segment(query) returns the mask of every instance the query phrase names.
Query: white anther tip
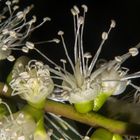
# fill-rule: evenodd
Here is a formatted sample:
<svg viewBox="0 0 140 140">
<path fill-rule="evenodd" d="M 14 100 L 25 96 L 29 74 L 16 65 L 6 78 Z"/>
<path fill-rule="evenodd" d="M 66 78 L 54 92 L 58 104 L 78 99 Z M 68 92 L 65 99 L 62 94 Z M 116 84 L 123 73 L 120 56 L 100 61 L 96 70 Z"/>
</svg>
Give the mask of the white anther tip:
<svg viewBox="0 0 140 140">
<path fill-rule="evenodd" d="M 103 40 L 107 40 L 108 36 L 108 33 L 107 32 L 103 32 L 102 34 L 102 38 Z"/>
<path fill-rule="evenodd" d="M 5 4 L 9 6 L 10 4 L 11 6 L 11 2 L 10 1 L 6 1 Z"/>
<path fill-rule="evenodd" d="M 64 32 L 62 31 L 58 31 L 58 35 L 60 35 L 60 36 L 64 34 Z"/>
<path fill-rule="evenodd" d="M 76 12 L 77 14 L 81 12 L 80 11 L 79 8 L 75 5 L 74 4 L 73 8 Z"/>
<path fill-rule="evenodd" d="M 24 17 L 24 13 L 21 11 L 16 14 L 16 15 L 18 19 L 20 19 Z"/>
<path fill-rule="evenodd" d="M 66 63 L 66 60 L 64 59 L 60 59 L 60 62 L 65 63 Z"/>
<path fill-rule="evenodd" d="M 86 59 L 92 58 L 92 57 L 91 53 L 87 52 L 84 54 L 84 58 L 88 58 Z"/>
<path fill-rule="evenodd" d="M 115 20 L 111 20 L 111 25 L 110 26 L 111 28 L 115 28 L 116 24 Z"/>
<path fill-rule="evenodd" d="M 137 48 L 131 48 L 130 47 L 129 52 L 132 56 L 134 56 L 138 55 L 139 52 Z"/>
<path fill-rule="evenodd" d="M 30 49 L 34 49 L 34 44 L 32 42 L 28 42 L 28 40 L 25 45 L 26 45 L 26 47 Z"/>
<path fill-rule="evenodd" d="M 49 17 L 44 17 L 43 19 L 44 23 L 46 21 L 51 21 L 51 18 Z"/>
<path fill-rule="evenodd" d="M 60 41 L 59 39 L 55 38 L 54 37 L 53 41 L 58 44 Z"/>
<path fill-rule="evenodd" d="M 81 7 L 83 8 L 86 13 L 88 10 L 88 8 L 84 3 Z"/>
<path fill-rule="evenodd" d="M 75 16 L 76 14 L 75 10 L 72 8 L 71 11 L 72 15 Z"/>
<path fill-rule="evenodd" d="M 115 59 L 117 62 L 122 62 L 122 57 L 120 56 L 116 56 Z"/>
<path fill-rule="evenodd" d="M 22 47 L 22 51 L 26 53 L 30 52 L 29 51 L 29 48 L 25 47 Z"/>
<path fill-rule="evenodd" d="M 11 61 L 11 62 L 15 60 L 15 57 L 13 55 L 9 55 L 7 58 L 7 60 Z"/>
</svg>

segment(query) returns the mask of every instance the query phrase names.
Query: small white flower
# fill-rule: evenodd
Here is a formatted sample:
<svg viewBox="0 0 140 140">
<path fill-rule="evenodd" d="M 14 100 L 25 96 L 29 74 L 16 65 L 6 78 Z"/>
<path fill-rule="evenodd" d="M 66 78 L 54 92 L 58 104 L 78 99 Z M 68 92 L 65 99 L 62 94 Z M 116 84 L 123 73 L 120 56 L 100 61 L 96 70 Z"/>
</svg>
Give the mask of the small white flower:
<svg viewBox="0 0 140 140">
<path fill-rule="evenodd" d="M 36 127 L 36 124 L 33 119 L 29 118 L 31 117 L 26 114 L 22 113 L 15 113 L 17 114 L 13 114 L 13 118 L 11 121 L 10 117 L 7 117 L 1 120 L 0 127 L 0 139 L 3 140 L 31 140 L 33 139 L 33 135 Z"/>
<path fill-rule="evenodd" d="M 0 60 L 7 59 L 10 61 L 14 61 L 15 59 L 13 55 L 11 55 L 12 50 L 20 50 L 26 53 L 28 53 L 28 48 L 23 45 L 25 45 L 24 42 L 25 40 L 31 32 L 42 25 L 47 20 L 43 20 L 39 25 L 33 26 L 33 25 L 36 21 L 36 17 L 34 16 L 29 20 L 27 20 L 27 15 L 30 11 L 32 9 L 33 5 L 29 6 L 22 11 L 18 11 L 18 6 L 15 4 L 19 2 L 17 1 L 14 0 L 10 1 L 6 1 L 6 8 L 5 6 L 0 16 L 0 41 Z M 9 18 L 8 16 L 9 13 Z M 22 47 L 24 48 L 21 48 Z"/>
<path fill-rule="evenodd" d="M 18 71 L 17 75 L 18 74 L 17 76 L 16 73 L 13 72 L 14 78 L 13 76 L 13 80 L 10 83 L 11 87 L 13 90 L 12 95 L 17 95 L 17 94 L 22 98 L 32 103 L 37 103 L 45 99 L 53 90 L 54 85 L 50 75 L 50 73 L 48 69 L 48 66 L 43 64 L 44 63 L 35 60 L 31 60 L 25 68 L 25 70 L 20 73 Z"/>
</svg>

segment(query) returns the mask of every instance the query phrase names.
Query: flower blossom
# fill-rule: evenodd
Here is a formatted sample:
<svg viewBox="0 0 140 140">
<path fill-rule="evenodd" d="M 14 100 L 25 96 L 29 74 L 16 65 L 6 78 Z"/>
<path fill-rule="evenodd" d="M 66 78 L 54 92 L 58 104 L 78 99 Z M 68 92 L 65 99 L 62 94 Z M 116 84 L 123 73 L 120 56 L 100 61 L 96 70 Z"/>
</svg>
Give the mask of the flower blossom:
<svg viewBox="0 0 140 140">
<path fill-rule="evenodd" d="M 13 70 L 13 75 L 14 75 L 13 79 L 10 83 L 10 85 L 13 90 L 12 95 L 18 95 L 22 98 L 29 102 L 33 103 L 37 103 L 42 101 L 46 99 L 46 98 L 53 90 L 54 85 L 50 75 L 50 73 L 48 69 L 48 66 L 43 64 L 44 63 L 35 60 L 31 60 L 25 68 L 25 70 L 20 73 L 15 74 Z"/>
<path fill-rule="evenodd" d="M 67 100 L 71 103 L 76 104 L 90 102 L 90 101 L 94 101 L 94 103 L 92 102 L 93 106 L 97 106 L 97 110 L 100 108 L 106 99 L 108 97 L 112 95 L 117 95 L 122 93 L 126 88 L 129 85 L 136 87 L 136 86 L 132 84 L 131 79 L 140 77 L 140 72 L 137 72 L 129 75 L 128 73 L 129 69 L 121 67 L 122 63 L 132 56 L 133 57 L 137 55 L 138 53 L 138 48 L 140 47 L 140 43 L 135 47 L 129 49 L 128 53 L 125 54 L 121 56 L 116 56 L 114 60 L 111 60 L 101 65 L 97 68 L 95 67 L 97 63 L 98 58 L 101 52 L 103 46 L 105 42 L 108 38 L 110 31 L 114 28 L 116 24 L 114 20 L 111 20 L 110 28 L 107 32 L 103 32 L 102 35 L 102 40 L 98 49 L 94 56 L 93 56 L 88 52 L 84 52 L 83 41 L 83 33 L 84 27 L 85 15 L 88 9 L 86 5 L 82 5 L 83 10 L 84 8 L 83 16 L 80 16 L 80 11 L 78 7 L 74 6 L 71 10 L 72 16 L 73 14 L 74 24 L 74 33 L 75 37 L 74 46 L 73 51 L 74 49 L 74 63 L 72 60 L 69 53 L 68 52 L 66 44 L 63 36 L 64 32 L 59 30 L 58 34 L 61 38 L 62 43 L 67 59 L 68 60 L 63 59 L 59 60 L 62 62 L 63 66 L 64 67 L 62 67 L 51 61 L 48 57 L 43 54 L 42 54 L 37 50 L 44 58 L 55 66 L 55 69 L 51 68 L 49 68 L 50 72 L 54 73 L 56 76 L 52 77 L 55 79 L 58 79 L 62 81 L 62 85 L 55 84 L 56 87 L 59 88 L 62 93 L 60 96 L 58 95 L 59 100 L 62 97 L 66 98 L 63 100 Z M 70 65 L 72 70 L 72 73 L 70 72 L 66 69 L 66 65 L 67 61 Z M 97 105 L 100 99 L 102 103 L 98 105 L 100 106 Z M 58 98 L 56 93 L 56 97 L 54 94 L 54 99 Z M 66 97 L 64 93 L 68 94 L 67 95 Z"/>
</svg>

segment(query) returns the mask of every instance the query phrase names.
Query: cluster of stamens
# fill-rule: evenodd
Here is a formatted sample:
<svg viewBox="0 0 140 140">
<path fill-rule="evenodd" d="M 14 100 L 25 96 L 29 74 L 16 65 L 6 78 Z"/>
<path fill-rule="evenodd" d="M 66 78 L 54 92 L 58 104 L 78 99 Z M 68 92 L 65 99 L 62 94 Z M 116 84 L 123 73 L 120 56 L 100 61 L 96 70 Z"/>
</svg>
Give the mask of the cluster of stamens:
<svg viewBox="0 0 140 140">
<path fill-rule="evenodd" d="M 12 96 L 13 94 L 13 96 L 18 94 L 22 98 L 30 102 L 35 103 L 44 100 L 53 90 L 54 84 L 53 86 L 53 81 L 51 80 L 50 73 L 48 69 L 48 66 L 43 64 L 44 63 L 35 60 L 31 60 L 22 72 L 18 75 L 15 74 L 17 73 L 14 73 L 15 77 L 13 77 L 13 79 L 10 83 L 11 88 L 13 88 Z"/>
<path fill-rule="evenodd" d="M 27 45 L 23 45 L 25 40 L 31 32 L 38 28 L 47 21 L 48 21 L 51 19 L 47 17 L 43 19 L 42 23 L 38 24 L 40 25 L 33 26 L 33 25 L 36 21 L 36 16 L 33 16 L 32 19 L 28 20 L 27 21 L 27 16 L 30 11 L 33 7 L 33 5 L 29 6 L 22 11 L 18 11 L 19 6 L 18 5 L 17 6 L 18 0 L 13 0 L 11 1 L 6 1 L 6 6 L 3 10 L 2 14 L 0 16 L 1 23 L 0 26 L 0 41 L 1 39 L 0 48 L 0 60 L 7 59 L 10 61 L 14 61 L 15 59 L 16 58 L 12 55 L 11 54 L 12 50 L 22 50 L 22 51 L 27 53 L 29 51 L 23 46 L 27 46 L 28 42 L 24 43 Z M 4 16 L 8 14 L 8 13 L 9 11 L 9 17 Z"/>
</svg>

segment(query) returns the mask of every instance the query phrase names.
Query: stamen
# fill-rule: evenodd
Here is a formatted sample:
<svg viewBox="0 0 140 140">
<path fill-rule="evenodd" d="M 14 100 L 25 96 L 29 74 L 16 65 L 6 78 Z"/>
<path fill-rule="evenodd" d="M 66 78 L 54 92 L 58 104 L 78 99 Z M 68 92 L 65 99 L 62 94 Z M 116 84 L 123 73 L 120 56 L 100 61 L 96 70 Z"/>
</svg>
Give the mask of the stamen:
<svg viewBox="0 0 140 140">
<path fill-rule="evenodd" d="M 59 35 L 60 35 L 62 42 L 65 53 L 68 60 L 71 66 L 74 73 L 75 73 L 74 64 L 73 64 L 71 59 L 68 53 L 67 49 L 63 36 L 64 32 L 63 31 L 59 31 L 58 34 Z"/>
<path fill-rule="evenodd" d="M 115 27 L 115 21 L 113 20 L 111 20 L 111 24 L 109 29 L 107 33 L 105 32 L 103 32 L 102 37 L 103 40 L 102 41 L 95 55 L 92 60 L 90 65 L 89 68 L 88 76 L 90 76 L 91 73 L 93 68 L 94 67 L 97 60 L 101 51 L 103 46 L 105 42 L 108 37 L 109 33 L 110 33 L 111 29 Z"/>
<path fill-rule="evenodd" d="M 29 52 L 29 48 L 25 47 L 22 47 L 22 51 L 25 53 L 28 53 Z"/>
<path fill-rule="evenodd" d="M 31 42 L 27 41 L 25 44 L 27 48 L 32 49 L 34 49 L 34 44 Z"/>
<path fill-rule="evenodd" d="M 139 52 L 137 48 L 131 48 L 130 47 L 129 52 L 132 56 L 134 56 L 138 55 Z"/>
<path fill-rule="evenodd" d="M 121 56 L 117 56 L 116 55 L 115 60 L 120 63 L 121 61 L 122 63 L 122 57 Z"/>
<path fill-rule="evenodd" d="M 88 7 L 84 4 L 81 6 L 84 10 L 84 12 L 87 12 L 88 11 Z"/>
<path fill-rule="evenodd" d="M 75 5 L 74 4 L 73 8 L 77 14 L 76 15 L 80 13 L 79 8 Z"/>
</svg>

